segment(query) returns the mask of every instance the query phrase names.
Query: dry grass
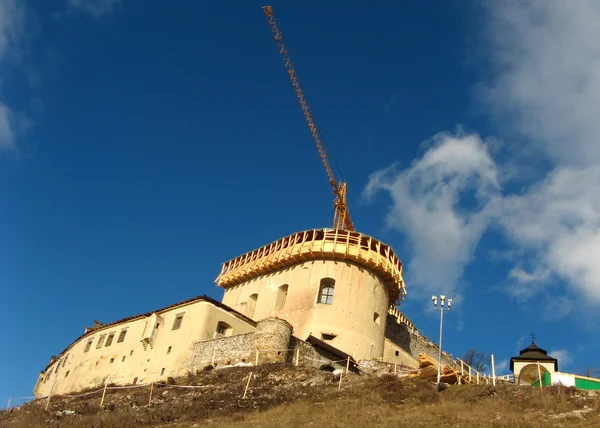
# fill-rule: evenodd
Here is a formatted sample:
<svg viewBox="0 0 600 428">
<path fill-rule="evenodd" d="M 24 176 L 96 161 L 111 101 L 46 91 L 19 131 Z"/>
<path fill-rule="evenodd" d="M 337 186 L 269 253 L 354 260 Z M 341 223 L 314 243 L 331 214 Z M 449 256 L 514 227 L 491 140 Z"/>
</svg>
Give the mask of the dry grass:
<svg viewBox="0 0 600 428">
<path fill-rule="evenodd" d="M 453 386 L 439 393 L 431 383 L 413 380 L 399 380 L 392 376 L 385 376 L 380 378 L 351 376 L 345 379 L 341 391 L 328 373 L 272 365 L 255 369 L 248 398 L 241 398 L 247 377 L 252 368 L 238 368 L 206 372 L 179 380 L 180 384 L 210 385 L 209 388 L 197 390 L 170 389 L 156 389 L 152 404 L 148 406 L 148 390 L 144 388 L 117 391 L 107 394 L 105 408 L 99 409 L 100 396 L 77 399 L 55 398 L 48 413 L 43 410 L 44 403 L 30 403 L 15 411 L 0 413 L 0 427 L 57 427 L 64 428 L 93 427 L 100 428 L 144 426 L 183 428 L 203 425 L 209 422 L 216 427 L 236 426 L 241 427 L 295 427 L 323 425 L 337 427 L 381 427 L 428 426 L 495 427 L 600 426 L 600 400 L 572 388 L 548 388 L 541 392 L 535 389 L 508 385 L 495 387 L 489 386 Z M 77 413 L 71 416 L 61 416 L 56 412 L 66 409 L 73 410 Z"/>
</svg>

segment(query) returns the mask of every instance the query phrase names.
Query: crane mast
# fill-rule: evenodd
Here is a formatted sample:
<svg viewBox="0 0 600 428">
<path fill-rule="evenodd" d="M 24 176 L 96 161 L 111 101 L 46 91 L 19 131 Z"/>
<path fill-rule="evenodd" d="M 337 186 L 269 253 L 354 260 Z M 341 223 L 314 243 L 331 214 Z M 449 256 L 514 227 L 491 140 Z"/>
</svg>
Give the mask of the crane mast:
<svg viewBox="0 0 600 428">
<path fill-rule="evenodd" d="M 281 31 L 280 31 L 271 6 L 264 6 L 263 11 L 266 16 L 279 52 L 283 61 L 294 90 L 308 126 L 314 143 L 318 151 L 322 163 L 325 170 L 334 194 L 334 228 L 354 231 L 354 227 L 349 214 L 346 198 L 346 182 L 343 180 L 336 180 L 321 138 L 321 135 L 317 127 L 311 110 L 307 102 L 285 45 Z"/>
</svg>

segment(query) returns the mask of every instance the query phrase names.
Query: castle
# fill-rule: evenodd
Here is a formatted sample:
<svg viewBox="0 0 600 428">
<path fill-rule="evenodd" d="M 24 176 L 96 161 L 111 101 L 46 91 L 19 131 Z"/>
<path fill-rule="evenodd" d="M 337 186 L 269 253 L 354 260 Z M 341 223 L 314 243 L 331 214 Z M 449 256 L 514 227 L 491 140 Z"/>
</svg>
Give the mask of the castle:
<svg viewBox="0 0 600 428">
<path fill-rule="evenodd" d="M 406 295 L 401 262 L 391 247 L 370 236 L 340 229 L 316 229 L 296 233 L 225 262 L 215 283 L 224 289 L 222 303 L 202 295 L 155 311 L 137 315 L 106 324 L 96 322 L 62 352 L 53 358 L 39 376 L 34 389 L 35 397 L 44 397 L 50 394 L 66 394 L 111 383 L 121 385 L 161 381 L 181 376 L 209 365 L 257 364 L 276 361 L 324 367 L 354 365 L 361 360 L 376 360 L 416 367 L 419 352 L 437 355 L 437 347 L 418 332 L 414 325 L 395 307 Z"/>
</svg>

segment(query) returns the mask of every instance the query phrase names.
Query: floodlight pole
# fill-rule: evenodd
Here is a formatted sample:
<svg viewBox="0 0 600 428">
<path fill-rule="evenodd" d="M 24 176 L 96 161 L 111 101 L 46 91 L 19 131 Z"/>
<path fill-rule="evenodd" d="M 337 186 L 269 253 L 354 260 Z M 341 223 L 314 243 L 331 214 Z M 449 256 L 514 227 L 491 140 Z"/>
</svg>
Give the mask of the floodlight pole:
<svg viewBox="0 0 600 428">
<path fill-rule="evenodd" d="M 434 305 L 434 309 L 440 311 L 440 335 L 439 344 L 438 363 L 437 386 L 439 392 L 441 385 L 442 356 L 442 349 L 443 327 L 443 314 L 445 311 L 449 311 L 452 303 L 452 299 L 447 299 L 447 308 L 444 307 L 446 300 L 446 296 L 442 295 L 439 297 L 440 303 L 440 308 L 437 307 L 438 297 L 432 295 L 432 301 Z"/>
</svg>

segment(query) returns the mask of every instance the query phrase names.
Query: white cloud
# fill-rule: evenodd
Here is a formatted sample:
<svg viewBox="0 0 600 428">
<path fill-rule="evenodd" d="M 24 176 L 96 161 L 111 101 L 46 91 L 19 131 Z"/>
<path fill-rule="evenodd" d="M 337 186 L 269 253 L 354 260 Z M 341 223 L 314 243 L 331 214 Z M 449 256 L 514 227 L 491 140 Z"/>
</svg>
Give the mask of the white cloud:
<svg viewBox="0 0 600 428">
<path fill-rule="evenodd" d="M 390 194 L 393 204 L 386 220 L 389 227 L 404 232 L 408 238 L 412 255 L 407 273 L 411 282 L 419 285 L 416 289 L 423 292 L 451 292 L 462 273 L 465 264 L 472 258 L 473 252 L 490 218 L 490 202 L 499 192 L 496 166 L 489 154 L 487 144 L 477 135 L 458 133 L 454 135 L 447 133 L 438 134 L 432 139 L 430 147 L 423 156 L 404 171 L 398 171 L 394 166 L 372 173 L 365 189 L 365 195 L 368 199 L 381 190 Z M 461 205 L 468 197 L 472 206 L 466 211 Z"/>
<path fill-rule="evenodd" d="M 10 50 L 17 42 L 21 34 L 23 18 L 23 8 L 17 4 L 16 0 L 5 0 L 0 3 L 0 67 L 6 60 L 6 56 Z M 3 101 L 0 92 L 0 151 L 8 149 L 13 149 L 15 146 L 15 126 L 13 120 L 14 115 L 9 106 Z"/>
<path fill-rule="evenodd" d="M 560 0 L 498 0 L 487 4 L 484 42 L 492 72 L 482 94 L 491 114 L 510 138 L 504 148 L 510 160 L 496 165 L 494 145 L 475 136 L 437 136 L 433 147 L 404 171 L 388 168 L 371 176 L 366 193 L 382 189 L 388 191 L 394 201 L 387 219 L 388 225 L 405 233 L 415 254 L 406 271 L 409 281 L 434 289 L 456 284 L 486 228 L 496 223 L 514 245 L 509 251 L 520 255 L 507 275 L 506 291 L 521 302 L 539 294 L 554 310 L 548 316 L 556 319 L 571 313 L 575 302 L 600 305 L 600 186 L 600 62 L 600 1 L 582 0 L 574 4 Z M 512 194 L 501 194 L 498 183 L 522 185 L 523 181 L 540 180 Z M 539 166 L 544 164 L 547 176 L 540 178 Z M 475 196 L 476 204 L 470 203 L 469 196 Z"/>
<path fill-rule="evenodd" d="M 68 6 L 73 10 L 77 10 L 85 12 L 90 14 L 95 18 L 99 18 L 105 15 L 112 13 L 117 4 L 121 1 L 119 0 L 67 0 Z"/>
<path fill-rule="evenodd" d="M 524 285 L 537 280 L 538 284 L 548 278 L 548 273 L 552 272 L 567 280 L 576 290 L 592 301 L 600 303 L 600 265 L 596 262 L 600 257 L 600 194 L 597 190 L 600 186 L 600 167 L 591 167 L 576 169 L 568 167 L 557 167 L 545 180 L 521 195 L 514 195 L 504 198 L 499 220 L 513 240 L 521 246 L 534 250 L 536 255 L 536 270 L 530 274 L 513 269 L 512 277 Z"/>
<path fill-rule="evenodd" d="M 548 354 L 552 357 L 557 359 L 558 361 L 559 366 L 563 366 L 561 367 L 567 366 L 572 362 L 572 358 L 567 350 L 561 349 L 563 350 L 557 350 L 549 351 Z"/>
<path fill-rule="evenodd" d="M 490 59 L 495 68 L 493 78 L 487 94 L 488 100 L 501 120 L 502 126 L 511 125 L 542 153 L 559 164 L 584 166 L 597 165 L 600 160 L 600 144 L 596 143 L 600 130 L 600 61 L 600 49 L 597 42 L 600 38 L 600 2 L 593 0 L 579 0 L 575 3 L 561 0 L 523 0 L 517 1 L 497 0 L 489 4 L 486 26 L 489 30 Z"/>
<path fill-rule="evenodd" d="M 509 365 L 509 359 L 505 359 L 500 361 L 495 364 L 495 371 L 497 375 L 501 375 L 502 373 L 506 371 Z"/>
</svg>

